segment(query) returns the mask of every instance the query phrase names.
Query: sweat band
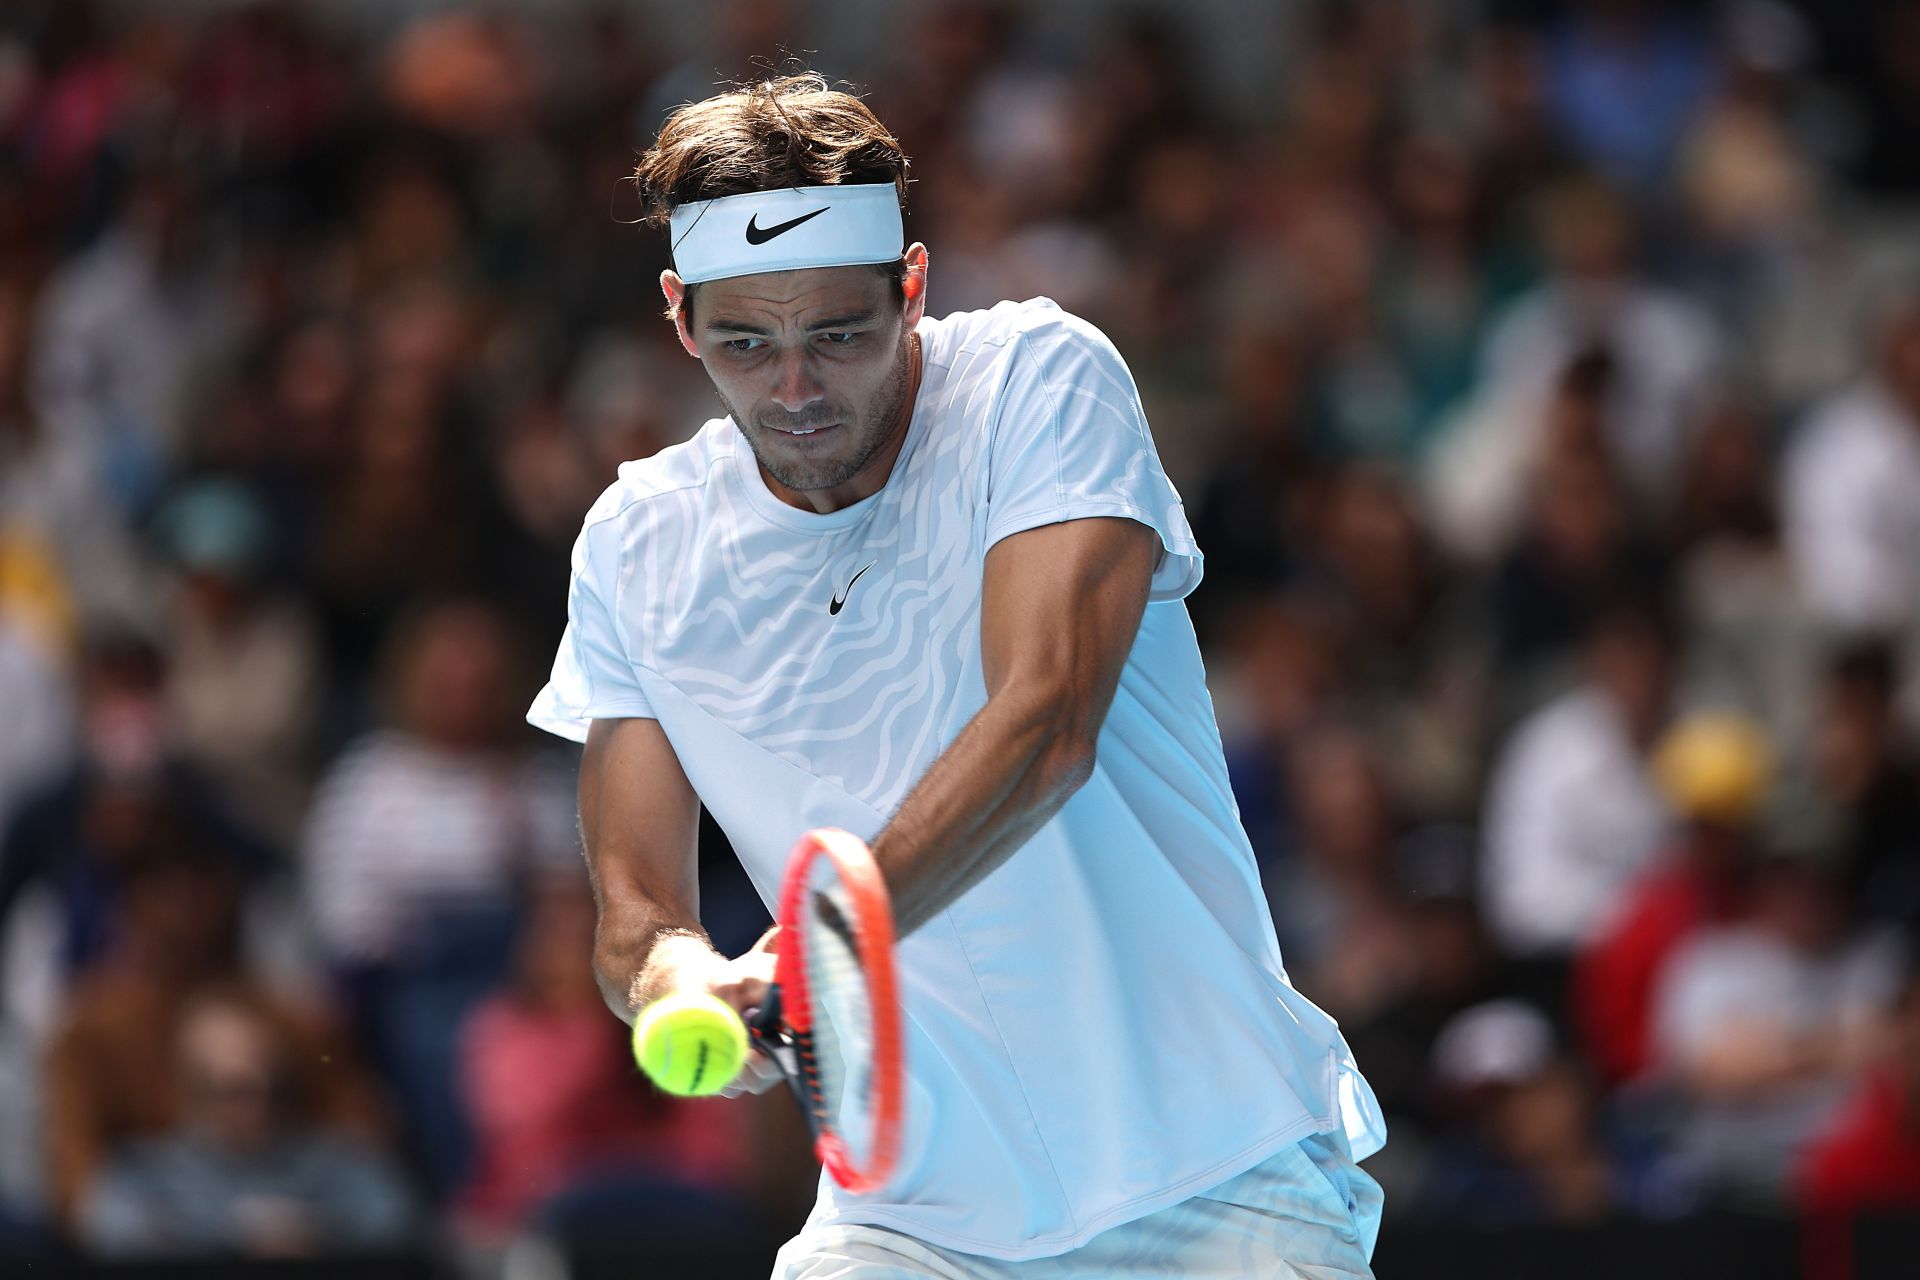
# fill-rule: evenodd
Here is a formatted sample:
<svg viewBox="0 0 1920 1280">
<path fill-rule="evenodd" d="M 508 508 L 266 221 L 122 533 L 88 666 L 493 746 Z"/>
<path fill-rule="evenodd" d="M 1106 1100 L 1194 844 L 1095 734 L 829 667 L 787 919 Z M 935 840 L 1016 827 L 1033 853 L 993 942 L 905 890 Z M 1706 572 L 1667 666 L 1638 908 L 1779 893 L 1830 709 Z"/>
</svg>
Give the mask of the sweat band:
<svg viewBox="0 0 1920 1280">
<path fill-rule="evenodd" d="M 747 193 L 678 205 L 670 213 L 671 250 L 676 273 L 688 284 L 766 272 L 890 262 L 902 256 L 904 228 L 896 188 L 893 183 L 819 186 Z"/>
</svg>

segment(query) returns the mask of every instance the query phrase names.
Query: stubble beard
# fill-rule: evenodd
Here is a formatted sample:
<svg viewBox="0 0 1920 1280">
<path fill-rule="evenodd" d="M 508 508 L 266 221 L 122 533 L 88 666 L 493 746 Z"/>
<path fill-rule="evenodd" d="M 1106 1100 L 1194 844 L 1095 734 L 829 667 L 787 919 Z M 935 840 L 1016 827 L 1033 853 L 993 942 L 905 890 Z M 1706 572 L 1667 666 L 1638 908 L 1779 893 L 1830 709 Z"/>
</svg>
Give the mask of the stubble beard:
<svg viewBox="0 0 1920 1280">
<path fill-rule="evenodd" d="M 863 413 L 838 415 L 830 411 L 800 415 L 762 414 L 749 429 L 745 424 L 750 420 L 722 394 L 719 398 L 747 440 L 764 472 L 785 488 L 801 493 L 842 486 L 861 473 L 886 446 L 895 428 L 905 429 L 901 419 L 911 375 L 912 337 L 901 342 L 898 357 L 886 381 Z M 809 459 L 773 456 L 766 444 L 770 439 L 777 441 L 775 422 L 789 429 L 837 421 L 847 428 L 850 441 L 846 452 Z"/>
</svg>

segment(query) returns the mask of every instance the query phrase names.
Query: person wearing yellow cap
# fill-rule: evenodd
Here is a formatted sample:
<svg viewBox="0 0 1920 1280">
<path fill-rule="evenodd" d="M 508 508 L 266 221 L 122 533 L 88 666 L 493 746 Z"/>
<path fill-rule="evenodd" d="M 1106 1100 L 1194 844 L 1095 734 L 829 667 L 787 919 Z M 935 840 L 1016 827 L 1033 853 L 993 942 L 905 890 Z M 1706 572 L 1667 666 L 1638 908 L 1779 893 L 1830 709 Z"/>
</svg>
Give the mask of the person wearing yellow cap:
<svg viewBox="0 0 1920 1280">
<path fill-rule="evenodd" d="M 1649 1063 L 1654 994 L 1664 967 L 1685 941 L 1707 924 L 1735 920 L 1745 913 L 1752 823 L 1770 789 L 1773 755 L 1763 731 L 1752 721 L 1728 713 L 1704 713 L 1681 719 L 1662 736 L 1653 753 L 1651 772 L 1675 819 L 1674 831 L 1666 849 L 1631 886 L 1614 916 L 1577 956 L 1570 1001 L 1578 1030 L 1603 1078 L 1616 1084 L 1639 1075 Z"/>
</svg>

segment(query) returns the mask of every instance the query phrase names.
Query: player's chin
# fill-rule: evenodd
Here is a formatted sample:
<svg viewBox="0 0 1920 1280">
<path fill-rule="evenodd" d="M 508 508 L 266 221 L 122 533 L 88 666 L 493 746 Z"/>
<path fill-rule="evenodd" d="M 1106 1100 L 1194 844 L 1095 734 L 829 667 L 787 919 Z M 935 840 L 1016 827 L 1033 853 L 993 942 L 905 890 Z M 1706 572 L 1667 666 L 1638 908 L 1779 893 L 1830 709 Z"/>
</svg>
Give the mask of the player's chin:
<svg viewBox="0 0 1920 1280">
<path fill-rule="evenodd" d="M 849 460 L 836 454 L 817 454 L 802 450 L 776 449 L 762 453 L 762 461 L 775 479 L 788 488 L 801 492 L 832 488 L 848 481 L 857 469 L 849 464 Z"/>
</svg>

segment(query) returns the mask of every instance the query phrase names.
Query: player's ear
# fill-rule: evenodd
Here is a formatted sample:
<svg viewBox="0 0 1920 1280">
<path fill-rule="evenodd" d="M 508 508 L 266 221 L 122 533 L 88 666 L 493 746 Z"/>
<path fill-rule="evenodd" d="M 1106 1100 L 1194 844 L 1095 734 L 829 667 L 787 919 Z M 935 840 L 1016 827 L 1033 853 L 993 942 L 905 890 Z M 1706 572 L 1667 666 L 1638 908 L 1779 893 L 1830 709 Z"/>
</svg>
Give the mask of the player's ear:
<svg viewBox="0 0 1920 1280">
<path fill-rule="evenodd" d="M 681 344 L 688 354 L 698 358 L 698 353 L 690 334 L 685 309 L 686 286 L 674 270 L 668 269 L 662 272 L 659 278 L 660 286 L 668 304 L 668 314 L 675 327 Z"/>
<path fill-rule="evenodd" d="M 906 268 L 903 290 L 905 298 L 905 324 L 908 331 L 913 330 L 924 316 L 925 311 L 929 258 L 926 245 L 917 241 L 908 247 L 903 256 Z"/>
</svg>

